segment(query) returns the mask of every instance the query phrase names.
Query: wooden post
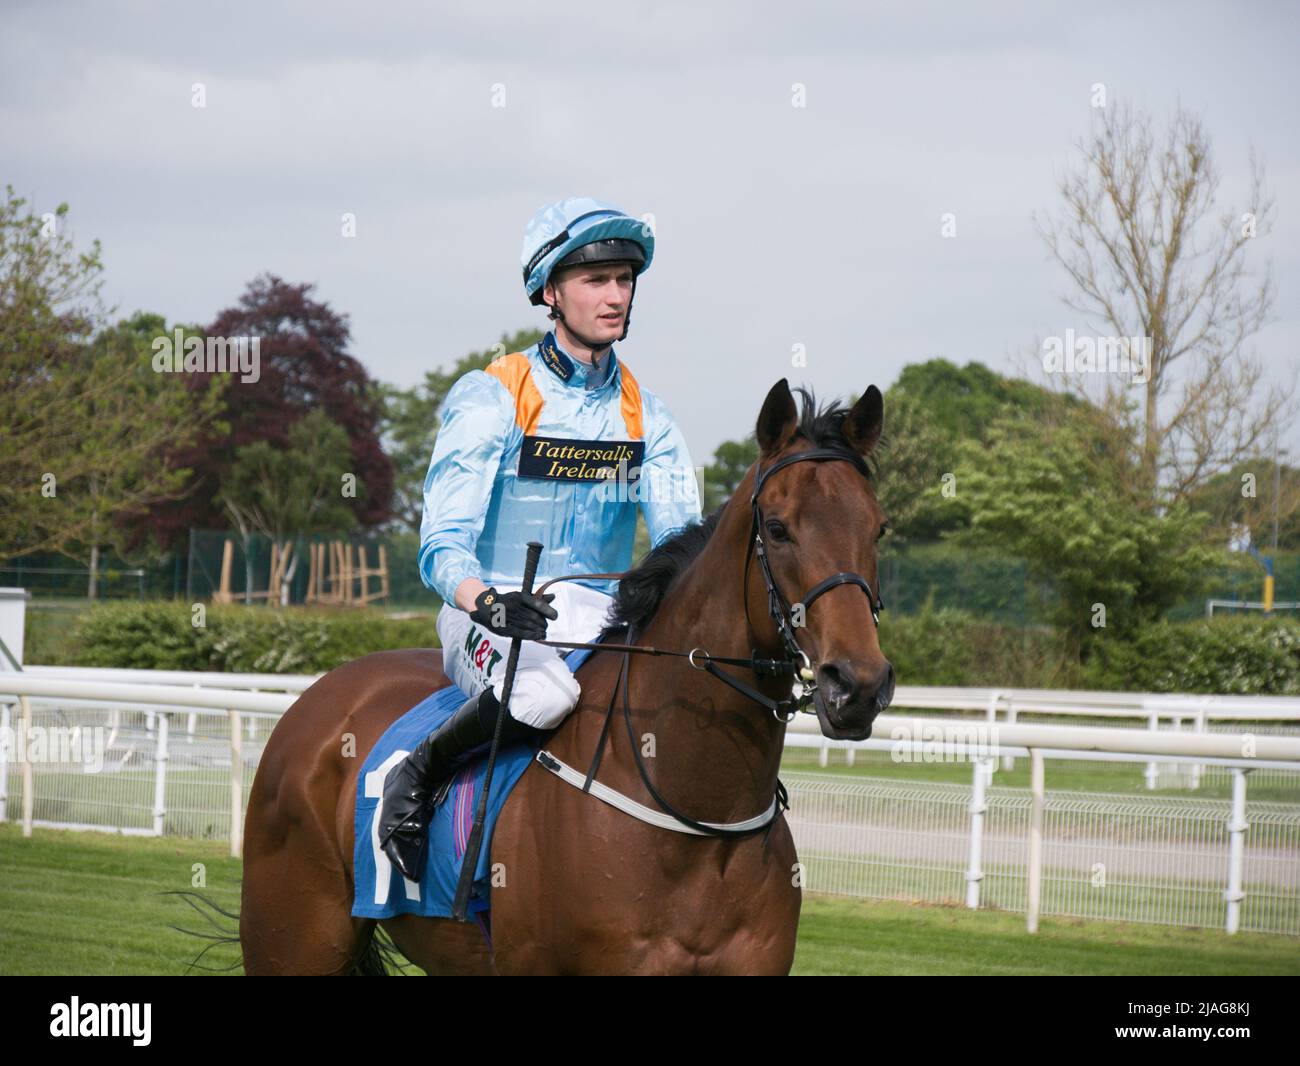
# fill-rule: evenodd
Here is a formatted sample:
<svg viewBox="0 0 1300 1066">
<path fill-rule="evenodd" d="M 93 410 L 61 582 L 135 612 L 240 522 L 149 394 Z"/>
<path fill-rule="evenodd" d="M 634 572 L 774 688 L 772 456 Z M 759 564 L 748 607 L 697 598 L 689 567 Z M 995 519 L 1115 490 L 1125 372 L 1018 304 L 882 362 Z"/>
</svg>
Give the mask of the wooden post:
<svg viewBox="0 0 1300 1066">
<path fill-rule="evenodd" d="M 369 587 L 368 583 L 369 571 L 364 545 L 356 545 L 357 567 L 356 574 L 358 581 L 358 597 L 356 602 L 358 606 L 367 606 L 369 599 Z"/>
<path fill-rule="evenodd" d="M 318 574 L 317 565 L 317 545 L 313 543 L 308 545 L 309 553 L 309 574 L 305 599 L 305 603 L 309 604 L 314 602 L 316 598 L 316 583 Z"/>
<path fill-rule="evenodd" d="M 273 595 L 278 583 L 279 573 L 282 565 L 280 548 L 277 541 L 272 539 L 270 564 L 268 580 L 267 602 L 269 607 L 274 601 Z"/>
<path fill-rule="evenodd" d="M 379 554 L 381 589 L 381 593 L 382 601 L 387 605 L 390 595 L 390 581 L 385 546 L 381 544 L 379 547 Z"/>
<path fill-rule="evenodd" d="M 358 555 L 360 560 L 361 604 L 366 605 L 379 599 L 384 595 L 382 587 L 372 592 L 369 583 L 370 578 L 382 578 L 382 568 L 378 566 L 371 568 L 368 564 L 365 546 L 358 546 Z M 382 560 L 383 549 L 380 545 L 379 552 Z"/>
<path fill-rule="evenodd" d="M 218 603 L 231 603 L 231 576 L 233 561 L 233 542 L 228 537 L 224 542 L 219 592 L 214 598 Z"/>
</svg>

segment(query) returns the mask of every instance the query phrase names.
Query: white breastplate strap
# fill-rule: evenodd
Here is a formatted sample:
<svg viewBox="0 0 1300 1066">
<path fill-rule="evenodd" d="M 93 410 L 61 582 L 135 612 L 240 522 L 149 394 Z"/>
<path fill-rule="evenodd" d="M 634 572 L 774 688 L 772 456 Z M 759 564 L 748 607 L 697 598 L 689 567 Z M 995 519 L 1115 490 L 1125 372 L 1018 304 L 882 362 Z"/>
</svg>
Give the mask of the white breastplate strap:
<svg viewBox="0 0 1300 1066">
<path fill-rule="evenodd" d="M 692 835 L 708 836 L 709 834 L 686 825 L 667 813 L 652 809 L 593 779 L 589 792 L 606 803 L 644 822 L 662 828 Z M 561 779 L 582 791 L 587 776 L 571 767 L 545 750 L 540 750 L 535 760 Z M 774 817 L 777 801 L 775 795 L 769 807 L 763 814 L 744 821 L 724 824 L 700 822 L 712 828 L 740 831 L 758 828 L 765 825 Z"/>
</svg>

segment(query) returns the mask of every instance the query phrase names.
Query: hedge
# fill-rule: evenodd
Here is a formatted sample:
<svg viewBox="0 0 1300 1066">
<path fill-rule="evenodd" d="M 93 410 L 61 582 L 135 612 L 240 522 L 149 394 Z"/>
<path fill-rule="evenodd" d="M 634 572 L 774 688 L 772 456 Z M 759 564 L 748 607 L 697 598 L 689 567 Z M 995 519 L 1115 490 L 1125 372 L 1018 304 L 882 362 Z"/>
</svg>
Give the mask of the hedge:
<svg viewBox="0 0 1300 1066">
<path fill-rule="evenodd" d="M 879 639 L 900 684 L 993 687 L 1045 687 L 1135 691 L 1300 695 L 1300 620 L 1227 615 L 1190 622 L 1164 621 L 1147 626 L 1127 640 L 1101 633 L 1079 651 L 1056 629 L 996 624 L 954 609 L 926 606 L 915 616 L 882 615 Z M 437 646 L 433 615 L 394 620 L 377 611 L 208 607 L 204 627 L 194 627 L 187 604 L 164 602 L 98 604 L 79 618 L 64 664 L 161 669 L 302 673 L 325 671 L 365 654 L 385 649 Z"/>
<path fill-rule="evenodd" d="M 1223 616 L 1191 622 L 1162 621 L 1142 628 L 1126 640 L 1103 636 L 1090 644 L 1084 672 L 1091 688 L 1135 691 L 1288 695 L 1300 694 L 1300 621 L 1281 617 Z"/>
<path fill-rule="evenodd" d="M 74 665 L 131 668 L 237 672 L 310 673 L 326 671 L 362 655 L 381 650 L 411 647 L 436 647 L 437 637 L 432 614 L 408 619 L 390 619 L 377 612 L 353 610 L 328 611 L 295 609 L 275 610 L 234 606 L 206 608 L 205 626 L 194 626 L 188 604 L 168 602 L 134 602 L 97 605 L 80 619 L 74 642 Z"/>
</svg>

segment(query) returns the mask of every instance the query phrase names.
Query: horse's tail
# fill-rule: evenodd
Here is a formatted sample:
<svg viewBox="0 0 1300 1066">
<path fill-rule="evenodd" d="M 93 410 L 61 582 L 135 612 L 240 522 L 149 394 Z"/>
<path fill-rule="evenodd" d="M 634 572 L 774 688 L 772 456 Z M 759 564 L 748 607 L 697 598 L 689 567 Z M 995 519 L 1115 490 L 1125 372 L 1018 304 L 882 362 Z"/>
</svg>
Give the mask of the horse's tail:
<svg viewBox="0 0 1300 1066">
<path fill-rule="evenodd" d="M 161 894 L 180 896 L 211 926 L 210 931 L 196 931 L 173 925 L 169 927 L 181 933 L 210 941 L 189 963 L 186 973 L 196 970 L 219 973 L 228 972 L 242 965 L 242 958 L 228 965 L 217 967 L 202 965 L 202 961 L 207 952 L 220 945 L 240 945 L 239 911 L 229 911 L 205 894 L 192 891 L 169 891 Z M 386 976 L 410 966 L 383 930 L 376 926 L 360 954 L 345 973 L 344 976 Z M 222 923 L 221 918 L 233 923 L 233 929 Z"/>
</svg>

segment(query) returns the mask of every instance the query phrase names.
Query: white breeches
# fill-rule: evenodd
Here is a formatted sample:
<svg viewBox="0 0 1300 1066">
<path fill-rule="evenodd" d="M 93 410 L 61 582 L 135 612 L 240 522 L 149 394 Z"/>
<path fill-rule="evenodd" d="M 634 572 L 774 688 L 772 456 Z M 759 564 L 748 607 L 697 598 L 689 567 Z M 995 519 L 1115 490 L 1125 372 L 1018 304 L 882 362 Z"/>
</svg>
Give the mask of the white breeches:
<svg viewBox="0 0 1300 1066">
<path fill-rule="evenodd" d="M 444 673 L 470 698 L 490 686 L 500 700 L 512 639 L 491 632 L 452 604 L 445 604 L 438 616 L 436 626 L 443 647 Z M 519 659 L 512 688 L 509 710 L 512 717 L 536 728 L 549 729 L 556 727 L 578 702 L 581 690 L 575 677 L 559 656 L 569 649 L 554 649 L 527 639 L 521 642 Z M 551 604 L 559 616 L 548 623 L 546 639 L 575 642 L 590 642 L 599 634 L 612 598 L 603 592 L 572 582 L 558 582 L 547 591 L 556 594 Z M 520 586 L 495 585 L 499 592 L 518 591 Z"/>
</svg>

